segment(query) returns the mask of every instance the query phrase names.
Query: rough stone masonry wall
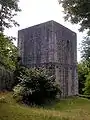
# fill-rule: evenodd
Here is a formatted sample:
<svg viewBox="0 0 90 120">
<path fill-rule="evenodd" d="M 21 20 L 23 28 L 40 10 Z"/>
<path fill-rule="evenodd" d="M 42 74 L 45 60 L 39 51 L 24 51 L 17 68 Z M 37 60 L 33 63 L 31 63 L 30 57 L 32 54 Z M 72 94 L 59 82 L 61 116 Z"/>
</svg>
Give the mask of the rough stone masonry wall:
<svg viewBox="0 0 90 120">
<path fill-rule="evenodd" d="M 34 27 L 27 28 L 20 31 L 19 32 L 19 40 L 18 45 L 20 50 L 20 54 L 22 58 L 22 63 L 28 67 L 44 67 L 51 70 L 51 74 L 55 75 L 57 83 L 61 85 L 60 86 L 62 91 L 62 96 L 64 96 L 73 95 L 78 93 L 78 84 L 76 68 L 77 68 L 77 61 L 76 38 L 76 34 L 63 26 L 53 21 L 50 21 L 48 22 L 33 26 Z"/>
<path fill-rule="evenodd" d="M 13 73 L 7 70 L 2 67 L 0 67 L 0 91 L 7 90 L 11 90 L 14 82 L 13 75 Z"/>
<path fill-rule="evenodd" d="M 56 74 L 54 73 L 55 71 L 55 65 L 53 65 L 54 61 L 54 51 L 55 53 L 54 47 L 55 49 L 54 44 L 54 40 L 52 38 L 52 22 L 47 22 L 47 23 L 34 26 L 20 31 L 19 32 L 18 36 L 19 40 L 18 38 L 18 43 L 21 59 L 22 57 L 22 63 L 28 67 L 43 67 L 47 68 L 51 70 L 52 67 L 52 73 Z"/>
<path fill-rule="evenodd" d="M 63 26 L 55 22 L 53 24 L 53 31 L 54 31 L 53 33 L 54 39 L 56 42 L 56 76 L 57 82 L 60 82 L 60 86 L 62 91 L 62 96 L 69 96 L 78 94 L 78 87 L 77 70 L 77 45 L 76 34 Z"/>
</svg>

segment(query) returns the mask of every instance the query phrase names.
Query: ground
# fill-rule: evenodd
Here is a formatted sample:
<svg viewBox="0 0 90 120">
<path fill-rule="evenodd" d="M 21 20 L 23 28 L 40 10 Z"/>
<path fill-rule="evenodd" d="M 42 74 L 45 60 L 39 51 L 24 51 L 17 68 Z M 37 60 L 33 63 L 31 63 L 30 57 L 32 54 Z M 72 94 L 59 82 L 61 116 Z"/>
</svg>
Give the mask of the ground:
<svg viewBox="0 0 90 120">
<path fill-rule="evenodd" d="M 59 100 L 61 101 L 53 102 L 54 103 L 49 105 L 44 107 L 45 108 L 41 107 L 31 107 L 23 105 L 17 104 L 13 98 L 11 93 L 0 93 L 0 120 L 90 120 L 90 100 L 89 100 L 85 98 L 75 97 Z"/>
</svg>

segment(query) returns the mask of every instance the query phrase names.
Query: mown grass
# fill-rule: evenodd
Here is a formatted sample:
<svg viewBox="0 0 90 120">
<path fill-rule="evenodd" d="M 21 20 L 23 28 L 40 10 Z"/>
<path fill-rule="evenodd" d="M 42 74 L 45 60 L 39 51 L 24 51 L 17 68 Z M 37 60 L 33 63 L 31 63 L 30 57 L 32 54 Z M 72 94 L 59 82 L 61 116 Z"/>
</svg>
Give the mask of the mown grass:
<svg viewBox="0 0 90 120">
<path fill-rule="evenodd" d="M 13 98 L 11 93 L 1 93 L 0 96 L 0 120 L 90 120 L 90 100 L 83 98 L 76 97 L 64 99 L 60 100 L 61 101 L 54 102 L 51 104 L 47 106 L 44 106 L 44 108 L 40 107 L 31 107 L 23 105 L 17 104 Z"/>
</svg>

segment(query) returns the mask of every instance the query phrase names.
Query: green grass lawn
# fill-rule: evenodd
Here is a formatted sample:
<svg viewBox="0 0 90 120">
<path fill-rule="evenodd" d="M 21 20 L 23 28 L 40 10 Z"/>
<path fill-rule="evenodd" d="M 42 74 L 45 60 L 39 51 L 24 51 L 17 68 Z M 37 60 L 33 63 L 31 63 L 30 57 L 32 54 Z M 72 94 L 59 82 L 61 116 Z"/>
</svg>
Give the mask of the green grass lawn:
<svg viewBox="0 0 90 120">
<path fill-rule="evenodd" d="M 53 104 L 43 107 L 45 108 L 35 107 L 29 107 L 24 105 L 20 105 L 16 103 L 11 94 L 11 93 L 5 93 L 0 94 L 0 120 L 90 120 L 90 100 L 83 98 L 75 97 L 61 100 L 57 102 L 54 102 Z"/>
</svg>

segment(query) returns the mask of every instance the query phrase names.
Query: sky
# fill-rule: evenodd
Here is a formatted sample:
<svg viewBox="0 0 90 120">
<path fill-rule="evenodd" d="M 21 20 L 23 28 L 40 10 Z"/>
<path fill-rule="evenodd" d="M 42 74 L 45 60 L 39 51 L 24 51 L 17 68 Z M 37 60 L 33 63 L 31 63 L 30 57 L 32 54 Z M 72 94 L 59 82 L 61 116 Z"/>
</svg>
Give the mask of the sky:
<svg viewBox="0 0 90 120">
<path fill-rule="evenodd" d="M 20 7 L 22 11 L 14 18 L 20 25 L 20 27 L 16 27 L 15 29 L 15 27 L 8 29 L 5 30 L 5 34 L 11 36 L 13 36 L 17 38 L 18 34 L 18 30 L 34 25 L 45 22 L 49 20 L 54 20 L 67 27 L 77 33 L 77 59 L 78 61 L 82 60 L 80 58 L 80 50 L 79 52 L 81 40 L 83 39 L 84 34 L 79 32 L 78 29 L 79 29 L 79 25 L 72 25 L 71 23 L 67 22 L 64 21 L 63 17 L 64 15 L 62 11 L 63 11 L 63 8 L 59 5 L 58 0 L 20 0 L 19 4 L 19 8 Z M 13 43 L 15 43 L 15 45 L 17 45 L 17 41 Z"/>
</svg>

